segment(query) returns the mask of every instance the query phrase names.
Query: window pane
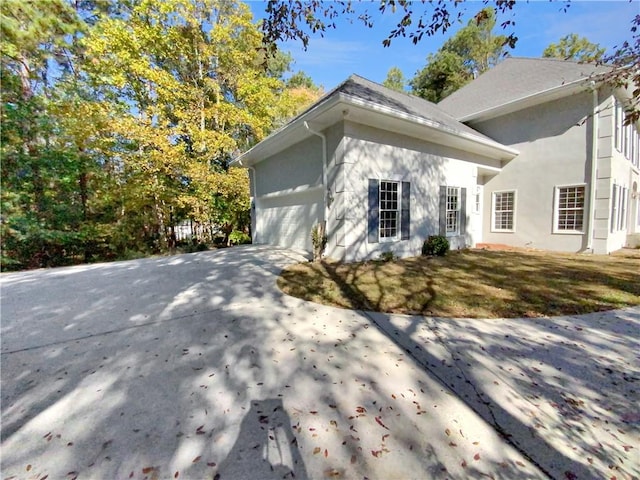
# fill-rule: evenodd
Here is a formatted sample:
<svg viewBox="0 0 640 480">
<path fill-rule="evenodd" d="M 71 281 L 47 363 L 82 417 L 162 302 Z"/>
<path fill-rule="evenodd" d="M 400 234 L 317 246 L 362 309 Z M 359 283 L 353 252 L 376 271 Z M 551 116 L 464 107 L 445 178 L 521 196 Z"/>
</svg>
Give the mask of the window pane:
<svg viewBox="0 0 640 480">
<path fill-rule="evenodd" d="M 493 228 L 496 230 L 513 230 L 515 192 L 496 192 L 494 195 L 494 223 Z"/>
<path fill-rule="evenodd" d="M 581 231 L 583 226 L 585 195 L 585 186 L 577 186 L 575 187 L 562 187 L 558 189 L 557 229 L 563 231 Z"/>
<path fill-rule="evenodd" d="M 380 181 L 380 211 L 379 238 L 396 238 L 398 233 L 399 208 L 399 182 Z"/>
<path fill-rule="evenodd" d="M 460 209 L 459 200 L 460 191 L 459 187 L 447 187 L 446 206 L 446 233 L 454 234 L 458 232 L 459 228 Z"/>
</svg>

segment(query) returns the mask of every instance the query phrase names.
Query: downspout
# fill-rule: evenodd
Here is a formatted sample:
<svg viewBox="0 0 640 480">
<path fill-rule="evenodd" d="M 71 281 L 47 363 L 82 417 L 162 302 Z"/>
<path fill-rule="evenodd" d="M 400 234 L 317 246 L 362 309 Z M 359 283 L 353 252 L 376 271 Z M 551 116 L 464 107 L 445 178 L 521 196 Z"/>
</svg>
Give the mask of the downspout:
<svg viewBox="0 0 640 480">
<path fill-rule="evenodd" d="M 592 119 L 592 147 L 591 170 L 589 209 L 589 219 L 588 236 L 586 249 L 593 251 L 593 247 L 594 225 L 595 221 L 594 214 L 595 210 L 596 188 L 597 163 L 598 153 L 598 90 L 594 81 L 591 81 L 593 104 Z"/>
<path fill-rule="evenodd" d="M 242 158 L 237 163 L 242 167 L 246 168 L 253 173 L 253 182 L 250 178 L 250 184 L 252 188 L 251 194 L 253 198 L 254 205 L 255 221 L 255 228 L 252 228 L 251 235 L 252 233 L 252 243 L 257 244 L 258 242 L 257 216 L 258 208 L 257 185 L 256 186 L 257 177 L 256 172 L 254 167 L 250 166 L 246 166 L 242 164 Z"/>
<path fill-rule="evenodd" d="M 328 192 L 327 169 L 327 152 L 326 135 L 320 132 L 313 130 L 309 125 L 306 120 L 304 123 L 305 128 L 311 133 L 315 135 L 320 137 L 322 141 L 322 171 L 323 193 L 323 219 L 325 227 L 325 232 L 328 232 L 327 224 L 328 218 Z"/>
</svg>

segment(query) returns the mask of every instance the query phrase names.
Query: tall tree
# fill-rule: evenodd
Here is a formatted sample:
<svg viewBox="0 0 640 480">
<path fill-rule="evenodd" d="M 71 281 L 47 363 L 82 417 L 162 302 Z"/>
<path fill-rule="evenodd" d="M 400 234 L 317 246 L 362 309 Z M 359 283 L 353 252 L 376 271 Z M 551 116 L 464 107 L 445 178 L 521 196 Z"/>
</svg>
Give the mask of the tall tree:
<svg viewBox="0 0 640 480">
<path fill-rule="evenodd" d="M 565 60 L 573 60 L 581 62 L 599 62 L 603 57 L 606 49 L 597 44 L 591 42 L 585 37 L 581 37 L 574 32 L 563 37 L 556 43 L 552 43 L 544 49 L 542 56 L 548 58 L 557 58 Z"/>
<path fill-rule="evenodd" d="M 419 96 L 433 102 L 438 102 L 499 62 L 505 54 L 506 37 L 502 35 L 496 35 L 493 31 L 496 23 L 494 10 L 490 8 L 484 8 L 465 27 L 461 29 L 434 54 L 430 54 L 427 58 L 427 64 L 410 82 L 413 92 Z"/>
<path fill-rule="evenodd" d="M 55 75 L 63 75 L 67 67 L 70 44 L 75 35 L 83 29 L 83 23 L 67 2 L 60 0 L 44 2 L 7 0 L 0 5 L 2 40 L 1 46 L 2 132 L 1 152 L 2 156 L 2 266 L 42 266 L 57 262 L 61 256 L 70 255 L 82 242 L 81 226 L 83 218 L 83 203 L 78 187 L 80 176 L 86 169 L 74 145 L 68 144 L 60 124 L 60 114 Z"/>
<path fill-rule="evenodd" d="M 171 224 L 185 217 L 206 224 L 214 223 L 227 233 L 248 224 L 249 200 L 248 176 L 244 170 L 228 170 L 228 162 L 235 151 L 252 146 L 310 100 L 301 87 L 288 87 L 281 77 L 290 69 L 291 56 L 278 53 L 266 63 L 262 36 L 246 5 L 234 0 L 168 0 L 163 2 L 99 0 L 52 0 L 45 2 L 8 0 L 1 3 L 2 53 L 2 130 L 1 252 L 3 268 L 20 268 L 126 255 L 130 252 L 163 251 L 173 243 Z"/>
<path fill-rule="evenodd" d="M 262 24 L 265 44 L 272 48 L 281 40 L 300 40 L 306 49 L 312 34 L 323 34 L 327 29 L 336 28 L 338 17 L 353 21 L 360 21 L 365 26 L 371 28 L 374 23 L 372 15 L 368 13 L 368 9 L 359 8 L 361 4 L 352 0 L 337 0 L 333 2 L 322 2 L 318 0 L 268 0 L 266 8 L 267 17 Z M 408 37 L 417 45 L 425 36 L 432 36 L 445 33 L 454 24 L 462 20 L 467 14 L 466 10 L 470 2 L 442 0 L 380 0 L 368 4 L 384 15 L 395 17 L 387 37 L 381 40 L 384 46 L 389 46 L 393 40 L 399 37 Z M 629 87 L 634 93 L 625 118 L 629 121 L 636 121 L 640 116 L 640 34 L 640 15 L 634 15 L 629 24 L 630 35 L 622 44 L 615 47 L 613 53 L 602 60 L 613 67 L 607 81 L 612 85 Z M 507 34 L 505 38 L 506 44 L 513 49 L 518 39 L 514 30 L 516 20 L 509 19 L 502 22 L 501 26 Z M 492 9 L 496 14 L 501 13 L 512 12 L 519 0 L 485 0 L 494 5 Z M 559 11 L 567 11 L 570 6 L 570 0 L 559 0 Z M 482 12 L 475 16 L 480 21 Z"/>
<path fill-rule="evenodd" d="M 402 72 L 399 68 L 394 66 L 390 68 L 384 81 L 383 80 L 383 85 L 389 88 L 400 92 L 404 92 L 407 81 L 404 76 Z"/>
</svg>

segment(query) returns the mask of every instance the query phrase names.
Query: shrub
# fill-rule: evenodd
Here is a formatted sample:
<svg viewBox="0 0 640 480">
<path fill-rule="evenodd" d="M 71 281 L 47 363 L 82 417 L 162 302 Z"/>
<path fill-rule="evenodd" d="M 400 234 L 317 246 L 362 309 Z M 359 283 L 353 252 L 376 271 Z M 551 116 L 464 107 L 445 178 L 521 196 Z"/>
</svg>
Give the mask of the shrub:
<svg viewBox="0 0 640 480">
<path fill-rule="evenodd" d="M 312 227 L 311 236 L 313 248 L 313 262 L 319 262 L 326 247 L 327 241 L 327 237 L 324 228 L 324 224 L 317 224 Z"/>
<path fill-rule="evenodd" d="M 395 258 L 393 252 L 387 251 L 380 253 L 378 260 L 382 262 L 389 262 L 394 260 Z"/>
<path fill-rule="evenodd" d="M 243 232 L 238 230 L 233 230 L 229 235 L 229 242 L 232 244 L 236 245 L 243 244 L 247 244 L 251 243 L 251 239 L 249 235 Z"/>
<path fill-rule="evenodd" d="M 440 235 L 434 235 L 429 237 L 424 243 L 422 249 L 422 255 L 440 256 L 444 256 L 449 251 L 450 247 L 448 240 L 444 236 Z"/>
</svg>

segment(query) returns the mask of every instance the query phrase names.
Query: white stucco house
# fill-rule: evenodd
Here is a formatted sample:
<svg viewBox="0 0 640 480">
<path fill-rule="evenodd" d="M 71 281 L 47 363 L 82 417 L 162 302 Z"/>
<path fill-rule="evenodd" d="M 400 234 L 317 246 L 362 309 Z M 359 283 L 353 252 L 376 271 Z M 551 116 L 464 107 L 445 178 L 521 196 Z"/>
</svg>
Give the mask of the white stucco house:
<svg viewBox="0 0 640 480">
<path fill-rule="evenodd" d="M 346 261 L 371 260 L 387 250 L 402 257 L 420 254 L 424 239 L 433 234 L 447 235 L 453 248 L 498 243 L 556 250 L 607 253 L 623 246 L 631 233 L 640 232 L 638 213 L 638 125 L 622 128 L 620 107 L 610 89 L 595 82 L 595 89 L 583 64 L 538 59 L 508 59 L 437 106 L 419 98 L 385 88 L 354 74 L 299 116 L 233 161 L 232 165 L 250 169 L 253 243 L 292 247 L 312 252 L 311 229 L 323 221 L 328 235 L 325 256 Z M 543 65 L 550 65 L 555 75 L 539 72 Z"/>
<path fill-rule="evenodd" d="M 517 150 L 519 154 L 496 175 L 487 175 L 478 182 L 482 194 L 483 242 L 570 252 L 588 251 L 603 254 L 640 243 L 640 212 L 638 196 L 640 181 L 640 144 L 637 124 L 624 126 L 624 102 L 630 98 L 629 91 L 613 89 L 602 80 L 609 68 L 552 59 L 509 58 L 439 103 L 439 107 L 467 125 L 501 143 Z"/>
</svg>

